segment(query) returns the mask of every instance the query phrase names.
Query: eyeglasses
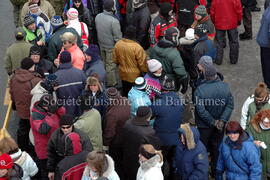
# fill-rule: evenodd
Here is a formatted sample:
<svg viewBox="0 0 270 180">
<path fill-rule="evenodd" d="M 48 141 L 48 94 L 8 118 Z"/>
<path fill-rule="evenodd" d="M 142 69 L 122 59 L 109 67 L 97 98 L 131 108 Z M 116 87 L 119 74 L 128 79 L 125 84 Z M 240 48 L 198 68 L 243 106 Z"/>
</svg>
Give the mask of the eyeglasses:
<svg viewBox="0 0 270 180">
<path fill-rule="evenodd" d="M 71 128 L 72 125 L 68 125 L 70 126 L 61 126 L 61 129 L 67 129 Z"/>
</svg>

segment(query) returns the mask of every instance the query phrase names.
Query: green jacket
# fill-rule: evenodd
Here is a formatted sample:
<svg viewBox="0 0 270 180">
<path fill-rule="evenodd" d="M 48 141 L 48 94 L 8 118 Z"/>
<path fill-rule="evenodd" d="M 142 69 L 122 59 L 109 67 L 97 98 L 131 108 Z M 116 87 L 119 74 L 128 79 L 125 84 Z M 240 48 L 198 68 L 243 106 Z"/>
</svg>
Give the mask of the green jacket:
<svg viewBox="0 0 270 180">
<path fill-rule="evenodd" d="M 5 60 L 5 68 L 8 74 L 10 74 L 16 69 L 20 67 L 21 60 L 24 58 L 29 56 L 30 48 L 33 45 L 25 41 L 17 41 L 11 45 L 7 48 L 4 60 Z"/>
<path fill-rule="evenodd" d="M 179 52 L 176 47 L 174 47 L 172 43 L 170 41 L 163 39 L 162 39 L 151 49 L 150 54 L 150 58 L 153 59 L 157 59 L 162 65 L 163 70 L 166 74 L 169 77 L 174 79 L 174 80 L 178 79 L 180 80 L 184 78 L 186 78 L 187 74 L 181 57 Z"/>
<path fill-rule="evenodd" d="M 270 174 L 270 130 L 262 130 L 259 124 L 259 122 L 255 122 L 255 119 L 251 121 L 249 126 L 247 128 L 247 132 L 251 135 L 253 136 L 254 140 L 257 140 L 265 142 L 267 149 L 260 148 L 261 152 L 261 161 L 263 169 L 263 174 Z"/>
<path fill-rule="evenodd" d="M 41 40 L 44 42 L 45 42 L 44 37 L 42 37 L 42 34 L 40 30 L 38 28 L 36 32 L 37 33 L 35 33 L 31 31 L 25 27 L 23 27 L 24 31 L 26 32 L 25 41 L 28 42 L 32 43 L 33 44 L 38 41 Z"/>
<path fill-rule="evenodd" d="M 94 150 L 102 150 L 103 143 L 102 136 L 101 120 L 101 116 L 99 112 L 95 109 L 94 108 L 90 110 L 81 115 L 74 125 L 75 127 L 76 128 L 82 131 L 87 134 L 93 146 Z"/>
<path fill-rule="evenodd" d="M 256 108 L 256 105 L 254 100 L 253 102 L 249 104 L 248 109 L 248 117 L 249 121 L 251 121 L 258 111 Z M 267 102 L 260 110 L 266 109 L 270 109 L 270 104 Z M 247 125 L 249 125 L 248 123 Z"/>
</svg>

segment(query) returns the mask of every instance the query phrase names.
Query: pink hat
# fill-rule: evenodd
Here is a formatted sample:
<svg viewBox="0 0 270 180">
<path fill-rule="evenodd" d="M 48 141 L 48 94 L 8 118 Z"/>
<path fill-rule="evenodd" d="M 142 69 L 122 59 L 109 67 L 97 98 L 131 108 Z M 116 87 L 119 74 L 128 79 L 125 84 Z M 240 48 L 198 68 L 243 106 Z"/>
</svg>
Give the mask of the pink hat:
<svg viewBox="0 0 270 180">
<path fill-rule="evenodd" d="M 70 8 L 67 12 L 67 16 L 69 20 L 74 20 L 78 18 L 78 11 L 74 8 Z"/>
<path fill-rule="evenodd" d="M 13 162 L 11 157 L 7 154 L 2 154 L 0 157 L 0 169 L 11 169 L 13 165 Z"/>
<path fill-rule="evenodd" d="M 162 65 L 158 60 L 154 59 L 151 59 L 147 61 L 149 71 L 152 72 L 154 72 L 158 70 L 162 67 Z"/>
</svg>

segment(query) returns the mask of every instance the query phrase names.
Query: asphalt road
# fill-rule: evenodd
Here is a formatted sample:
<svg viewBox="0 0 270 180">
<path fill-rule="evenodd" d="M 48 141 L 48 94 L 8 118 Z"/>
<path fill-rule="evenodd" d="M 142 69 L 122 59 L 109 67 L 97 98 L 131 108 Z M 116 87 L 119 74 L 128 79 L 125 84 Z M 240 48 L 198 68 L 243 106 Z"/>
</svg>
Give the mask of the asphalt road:
<svg viewBox="0 0 270 180">
<path fill-rule="evenodd" d="M 260 23 L 262 12 L 256 12 L 252 13 L 253 17 L 253 40 L 248 41 L 240 42 L 240 53 L 239 60 L 238 64 L 234 65 L 229 64 L 228 53 L 228 43 L 224 54 L 224 58 L 222 66 L 217 66 L 218 70 L 224 74 L 225 81 L 229 83 L 234 96 L 235 108 L 231 119 L 239 120 L 240 115 L 241 107 L 246 98 L 252 93 L 258 82 L 262 80 L 260 61 L 259 48 L 255 40 Z M 13 23 L 13 19 L 12 6 L 9 0 L 0 0 L 0 31 L 1 29 L 0 38 L 0 57 L 2 58 L 0 61 L 0 80 L 1 84 L 0 93 L 0 125 L 2 125 L 5 115 L 7 107 L 3 106 L 3 102 L 7 80 L 7 76 L 4 68 L 4 64 L 3 59 L 6 49 L 14 40 L 13 34 L 15 27 Z M 16 128 L 16 122 L 13 114 L 11 119 L 10 126 L 10 131 L 13 133 Z M 263 10 L 263 4 L 262 0 L 258 0 L 259 5 Z M 242 25 L 239 29 L 239 33 L 243 32 L 243 28 Z"/>
</svg>

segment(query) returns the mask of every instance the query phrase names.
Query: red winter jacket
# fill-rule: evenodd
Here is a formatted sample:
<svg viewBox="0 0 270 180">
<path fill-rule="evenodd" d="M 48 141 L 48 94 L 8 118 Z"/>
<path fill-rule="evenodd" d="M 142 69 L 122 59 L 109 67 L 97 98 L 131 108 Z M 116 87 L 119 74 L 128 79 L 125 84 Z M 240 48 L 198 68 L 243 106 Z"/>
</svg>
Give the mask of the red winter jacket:
<svg viewBox="0 0 270 180">
<path fill-rule="evenodd" d="M 36 102 L 32 110 L 32 114 L 30 120 L 30 122 L 34 138 L 35 148 L 35 150 L 39 159 L 47 159 L 48 157 L 48 153 L 47 149 L 48 143 L 52 133 L 57 129 L 59 128 L 60 117 L 66 113 L 66 111 L 64 107 L 60 107 L 55 113 L 56 114 L 50 114 L 40 107 L 38 105 L 39 102 Z"/>
<path fill-rule="evenodd" d="M 216 29 L 221 30 L 228 30 L 237 28 L 238 24 L 238 22 L 242 20 L 242 9 L 241 0 L 213 0 L 211 6 L 210 12 L 213 24 L 215 25 Z"/>
</svg>

